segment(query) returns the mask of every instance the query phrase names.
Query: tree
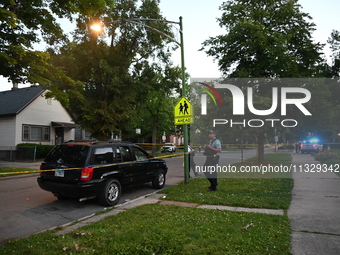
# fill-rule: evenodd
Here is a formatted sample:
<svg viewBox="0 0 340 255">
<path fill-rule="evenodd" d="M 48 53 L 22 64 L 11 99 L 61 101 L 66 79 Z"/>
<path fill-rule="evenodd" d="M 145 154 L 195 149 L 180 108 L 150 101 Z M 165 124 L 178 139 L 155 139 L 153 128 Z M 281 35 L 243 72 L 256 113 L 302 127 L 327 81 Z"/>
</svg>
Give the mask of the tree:
<svg viewBox="0 0 340 255">
<path fill-rule="evenodd" d="M 300 11 L 296 0 L 272 0 L 268 1 L 262 0 L 255 1 L 245 0 L 234 0 L 223 3 L 220 9 L 224 11 L 222 18 L 218 19 L 221 27 L 226 27 L 227 34 L 208 39 L 203 43 L 203 47 L 207 48 L 206 53 L 218 60 L 220 69 L 225 75 L 235 77 L 251 77 L 255 78 L 262 77 L 271 78 L 282 77 L 286 78 L 295 77 L 308 77 L 314 74 L 316 64 L 321 61 L 320 52 L 322 45 L 318 43 L 314 43 L 310 34 L 315 30 L 315 24 L 307 22 L 307 18 L 311 19 L 310 16 Z"/>
<path fill-rule="evenodd" d="M 160 136 L 164 133 L 168 134 L 173 129 L 174 123 L 174 109 L 175 101 L 174 94 L 178 93 L 180 83 L 178 78 L 181 74 L 181 70 L 178 68 L 166 67 L 166 70 L 162 71 L 155 67 L 155 68 L 149 70 L 148 74 L 144 73 L 143 77 L 148 79 L 147 83 L 149 91 L 145 97 L 139 108 L 138 114 L 142 120 L 144 130 L 150 130 L 152 138 L 152 155 L 156 156 L 156 150 L 157 136 Z"/>
<path fill-rule="evenodd" d="M 210 38 L 203 43 L 203 48 L 208 55 L 213 57 L 217 60 L 221 71 L 226 77 L 245 78 L 286 78 L 311 77 L 316 74 L 317 69 L 316 66 L 321 62 L 320 53 L 323 45 L 313 42 L 311 34 L 315 29 L 315 24 L 306 20 L 311 18 L 308 14 L 301 12 L 296 0 L 259 0 L 255 1 L 247 0 L 232 0 L 223 3 L 220 8 L 224 12 L 221 18 L 218 19 L 220 26 L 226 28 L 226 34 Z M 252 85 L 256 94 L 261 98 L 270 98 L 271 92 L 271 87 L 264 84 L 259 84 L 255 82 Z M 257 129 L 259 149 L 258 148 L 260 162 L 264 161 L 264 142 L 266 130 L 261 129 Z"/>
<path fill-rule="evenodd" d="M 332 58 L 333 62 L 331 68 L 331 76 L 334 77 L 340 77 L 340 31 L 334 30 L 333 30 L 330 37 L 327 42 L 330 44 L 330 47 L 332 51 Z"/>
<path fill-rule="evenodd" d="M 168 24 L 154 21 L 154 19 L 163 19 L 158 8 L 159 0 L 143 0 L 140 5 L 133 1 L 125 0 L 116 1 L 114 8 L 108 6 L 105 12 L 90 17 L 85 15 L 78 18 L 78 26 L 75 41 L 60 48 L 50 50 L 54 66 L 59 68 L 59 72 L 49 89 L 51 91 L 50 96 L 54 96 L 75 115 L 74 120 L 85 129 L 89 130 L 96 139 L 109 139 L 113 133 L 131 130 L 131 119 L 137 111 L 138 104 L 142 107 L 146 97 L 150 90 L 150 85 L 155 86 L 154 79 L 155 73 L 150 74 L 150 70 L 154 70 L 157 75 L 161 75 L 163 80 L 169 79 L 167 72 L 172 64 L 169 59 L 170 54 L 167 48 L 171 41 L 160 33 L 156 33 L 145 26 L 131 22 L 125 22 L 126 19 L 151 19 L 142 24 L 153 27 L 171 36 L 172 34 Z M 111 42 L 107 43 L 107 37 L 99 35 L 89 29 L 90 25 L 94 21 L 101 20 L 106 26 L 106 31 L 111 37 Z M 156 86 L 165 86 L 162 81 Z M 169 87 L 177 87 L 176 82 Z"/>
<path fill-rule="evenodd" d="M 63 32 L 56 18 L 66 18 L 71 20 L 79 13 L 86 13 L 88 14 L 97 13 L 105 9 L 108 2 L 112 2 L 111 0 L 91 1 L 84 0 L 72 1 L 65 0 L 59 1 L 37 0 L 3 0 L 0 4 L 0 74 L 13 83 L 23 83 L 27 82 L 38 83 L 43 83 L 47 82 L 45 73 L 40 70 L 45 69 L 48 64 L 49 56 L 47 53 L 34 50 L 34 45 L 43 41 L 49 45 L 56 45 L 68 40 Z"/>
</svg>

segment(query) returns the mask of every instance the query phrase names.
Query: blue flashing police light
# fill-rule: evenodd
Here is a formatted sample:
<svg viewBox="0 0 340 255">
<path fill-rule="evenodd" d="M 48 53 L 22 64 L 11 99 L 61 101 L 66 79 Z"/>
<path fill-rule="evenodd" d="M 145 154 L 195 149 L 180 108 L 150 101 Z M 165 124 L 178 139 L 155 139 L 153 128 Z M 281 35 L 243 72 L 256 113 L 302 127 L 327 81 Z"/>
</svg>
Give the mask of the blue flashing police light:
<svg viewBox="0 0 340 255">
<path fill-rule="evenodd" d="M 319 139 L 317 138 L 312 138 L 308 141 L 311 143 L 319 143 Z"/>
</svg>

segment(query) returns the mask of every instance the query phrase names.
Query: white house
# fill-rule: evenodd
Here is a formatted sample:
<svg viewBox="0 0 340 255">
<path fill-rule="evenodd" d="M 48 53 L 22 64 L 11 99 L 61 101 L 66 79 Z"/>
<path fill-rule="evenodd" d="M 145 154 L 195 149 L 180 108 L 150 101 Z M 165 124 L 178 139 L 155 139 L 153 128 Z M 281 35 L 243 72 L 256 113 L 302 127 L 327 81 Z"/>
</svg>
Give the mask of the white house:
<svg viewBox="0 0 340 255">
<path fill-rule="evenodd" d="M 15 146 L 21 143 L 37 143 L 45 145 L 52 145 L 59 144 L 65 141 L 75 139 L 77 125 L 72 121 L 72 117 L 60 103 L 60 102 L 53 99 L 46 99 L 43 95 L 47 92 L 39 86 L 31 86 L 33 87 L 21 88 L 22 89 L 14 88 L 9 91 L 4 91 L 0 92 L 0 147 L 7 146 Z"/>
</svg>

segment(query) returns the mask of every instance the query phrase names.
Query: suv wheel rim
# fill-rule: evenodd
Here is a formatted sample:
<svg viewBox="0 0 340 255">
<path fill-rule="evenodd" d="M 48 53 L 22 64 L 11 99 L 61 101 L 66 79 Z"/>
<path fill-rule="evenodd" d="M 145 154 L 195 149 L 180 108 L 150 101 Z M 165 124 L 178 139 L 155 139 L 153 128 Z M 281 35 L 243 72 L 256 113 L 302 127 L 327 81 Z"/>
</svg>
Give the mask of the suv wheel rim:
<svg viewBox="0 0 340 255">
<path fill-rule="evenodd" d="M 159 185 L 163 185 L 164 181 L 164 174 L 161 173 L 158 178 Z"/>
<path fill-rule="evenodd" d="M 116 200 L 119 194 L 119 189 L 117 185 L 115 184 L 111 184 L 108 189 L 108 198 L 111 202 L 112 201 Z"/>
</svg>

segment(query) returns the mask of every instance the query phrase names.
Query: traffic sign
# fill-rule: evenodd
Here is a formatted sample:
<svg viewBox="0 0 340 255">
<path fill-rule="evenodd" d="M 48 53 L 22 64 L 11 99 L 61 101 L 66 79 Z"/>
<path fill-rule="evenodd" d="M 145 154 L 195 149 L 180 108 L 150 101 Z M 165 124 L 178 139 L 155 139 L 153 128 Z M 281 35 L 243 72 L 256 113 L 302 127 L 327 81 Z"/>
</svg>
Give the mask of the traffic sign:
<svg viewBox="0 0 340 255">
<path fill-rule="evenodd" d="M 182 125 L 189 124 L 193 123 L 193 110 L 190 101 L 183 97 L 179 101 L 175 106 L 174 111 L 175 121 L 175 125 Z"/>
</svg>

